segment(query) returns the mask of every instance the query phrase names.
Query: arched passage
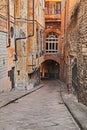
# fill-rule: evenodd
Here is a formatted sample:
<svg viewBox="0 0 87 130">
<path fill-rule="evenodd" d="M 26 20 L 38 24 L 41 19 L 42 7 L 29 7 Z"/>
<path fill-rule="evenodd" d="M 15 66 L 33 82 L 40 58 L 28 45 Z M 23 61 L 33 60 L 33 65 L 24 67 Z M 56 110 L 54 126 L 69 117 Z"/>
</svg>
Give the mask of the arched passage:
<svg viewBox="0 0 87 130">
<path fill-rule="evenodd" d="M 59 63 L 55 62 L 57 61 L 51 60 L 45 60 L 47 61 L 43 62 L 40 68 L 41 78 L 54 79 L 59 79 L 59 74 L 60 76 L 59 72 L 60 74 L 60 67 Z"/>
</svg>

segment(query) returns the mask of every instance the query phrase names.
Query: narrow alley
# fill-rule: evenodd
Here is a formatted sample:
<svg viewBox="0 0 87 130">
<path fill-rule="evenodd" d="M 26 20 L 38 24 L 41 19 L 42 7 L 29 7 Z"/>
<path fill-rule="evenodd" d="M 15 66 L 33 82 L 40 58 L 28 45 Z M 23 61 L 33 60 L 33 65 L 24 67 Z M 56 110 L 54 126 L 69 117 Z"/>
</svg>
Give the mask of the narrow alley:
<svg viewBox="0 0 87 130">
<path fill-rule="evenodd" d="M 60 95 L 60 85 L 59 81 L 54 80 L 50 81 L 51 80 L 45 80 L 47 81 L 43 81 L 44 85 L 44 87 L 18 100 L 7 106 L 0 109 L 0 130 L 79 130 L 79 128 L 69 112 L 68 111 L 65 105 L 64 105 Z"/>
<path fill-rule="evenodd" d="M 81 130 L 87 130 L 87 0 L 0 0 L 0 130 Z"/>
</svg>

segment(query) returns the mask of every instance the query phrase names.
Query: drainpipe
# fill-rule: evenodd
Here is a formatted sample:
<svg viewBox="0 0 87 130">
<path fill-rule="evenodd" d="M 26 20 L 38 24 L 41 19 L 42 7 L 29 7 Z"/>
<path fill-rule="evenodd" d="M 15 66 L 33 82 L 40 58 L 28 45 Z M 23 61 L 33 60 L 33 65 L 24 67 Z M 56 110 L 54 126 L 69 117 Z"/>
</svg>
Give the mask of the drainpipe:
<svg viewBox="0 0 87 130">
<path fill-rule="evenodd" d="M 10 47 L 10 18 L 9 5 L 9 0 L 6 2 L 8 2 L 7 5 L 7 13 L 8 17 L 7 15 L 8 19 L 8 43 L 7 48 Z"/>
<path fill-rule="evenodd" d="M 24 37 L 20 37 L 15 39 L 15 57 L 14 61 L 17 61 L 18 60 L 17 55 L 17 41 L 19 40 L 26 39 L 30 37 L 33 37 L 34 35 L 34 0 L 33 1 L 33 11 L 32 16 L 33 14 L 33 21 L 32 19 L 33 23 L 33 31 L 31 35 L 28 35 Z"/>
</svg>

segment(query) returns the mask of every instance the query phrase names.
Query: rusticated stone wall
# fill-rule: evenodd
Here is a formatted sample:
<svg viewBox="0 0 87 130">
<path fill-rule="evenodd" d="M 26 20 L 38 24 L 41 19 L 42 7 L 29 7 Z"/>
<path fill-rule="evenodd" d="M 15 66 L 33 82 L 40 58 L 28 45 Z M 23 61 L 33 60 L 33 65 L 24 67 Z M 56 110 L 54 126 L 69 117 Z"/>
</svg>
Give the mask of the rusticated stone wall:
<svg viewBox="0 0 87 130">
<path fill-rule="evenodd" d="M 75 91 L 76 89 L 76 95 L 78 99 L 78 101 L 86 105 L 87 105 L 87 1 L 85 0 L 78 0 L 72 1 L 70 0 L 68 6 L 66 3 L 65 6 L 65 15 L 64 13 L 64 9 L 63 12 L 65 18 L 64 27 L 65 28 L 61 27 L 66 30 L 65 31 L 63 35 L 64 35 L 65 43 L 67 49 L 64 50 L 66 55 L 68 49 L 68 58 L 67 63 L 68 67 L 66 74 L 67 72 L 68 79 L 67 84 L 69 84 L 71 88 L 72 91 L 73 89 L 73 85 L 72 80 L 73 82 L 73 75 L 75 78 L 76 82 L 76 86 Z M 74 73 L 72 72 L 73 70 L 73 65 L 75 64 L 74 59 L 78 60 L 77 61 L 77 67 L 76 71 L 78 72 Z M 68 1 L 69 0 L 65 1 L 68 2 Z M 66 59 L 65 60 L 66 62 Z"/>
<path fill-rule="evenodd" d="M 79 37 L 78 41 L 77 50 L 78 54 L 77 52 L 78 64 L 78 100 L 83 103 L 87 105 L 87 2 L 86 0 L 82 0 L 80 6 L 80 10 L 78 19 L 79 23 Z"/>
</svg>

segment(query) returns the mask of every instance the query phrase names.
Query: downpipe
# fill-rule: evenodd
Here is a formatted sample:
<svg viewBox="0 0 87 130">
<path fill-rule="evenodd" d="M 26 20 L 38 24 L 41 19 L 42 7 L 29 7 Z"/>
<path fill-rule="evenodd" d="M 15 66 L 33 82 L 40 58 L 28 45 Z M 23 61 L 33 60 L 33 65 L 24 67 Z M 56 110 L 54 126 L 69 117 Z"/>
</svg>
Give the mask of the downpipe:
<svg viewBox="0 0 87 130">
<path fill-rule="evenodd" d="M 30 37 L 33 37 L 34 35 L 34 0 L 33 1 L 33 11 L 32 15 L 33 19 L 32 22 L 33 20 L 33 31 L 31 35 L 28 35 L 24 37 L 20 37 L 15 39 L 15 56 L 14 54 L 15 60 L 13 61 L 17 61 L 18 60 L 17 55 L 17 41 L 20 40 L 26 39 Z"/>
</svg>

